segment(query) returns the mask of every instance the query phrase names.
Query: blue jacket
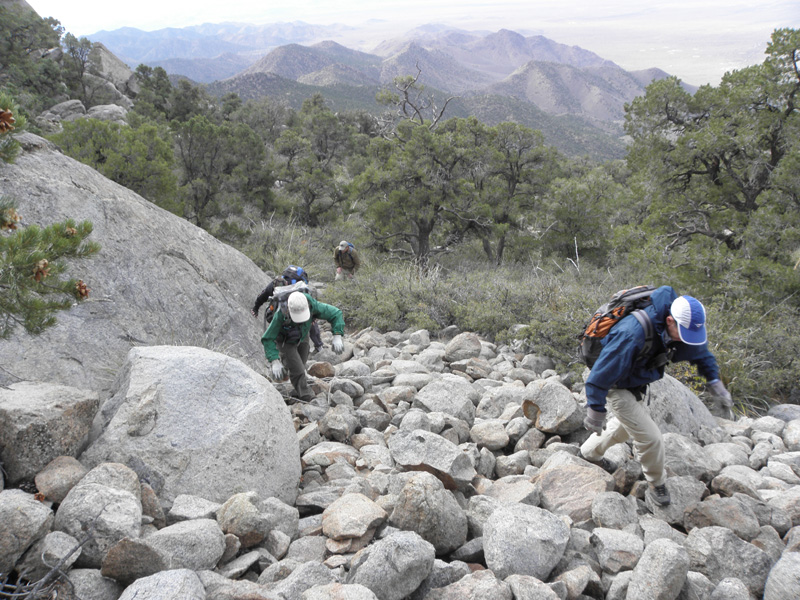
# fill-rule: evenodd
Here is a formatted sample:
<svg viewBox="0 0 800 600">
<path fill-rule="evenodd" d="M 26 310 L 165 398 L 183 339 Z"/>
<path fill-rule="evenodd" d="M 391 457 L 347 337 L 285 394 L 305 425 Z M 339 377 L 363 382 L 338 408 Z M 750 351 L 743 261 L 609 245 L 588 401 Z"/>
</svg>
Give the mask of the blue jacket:
<svg viewBox="0 0 800 600">
<path fill-rule="evenodd" d="M 597 411 L 605 413 L 606 395 L 611 388 L 627 389 L 639 387 L 661 379 L 664 370 L 646 367 L 647 357 L 637 360 L 646 340 L 644 330 L 634 316 L 628 315 L 612 328 L 609 333 L 602 341 L 603 348 L 588 377 L 585 388 L 588 406 Z M 653 355 L 665 352 L 667 347 L 674 348 L 672 362 L 687 361 L 697 366 L 699 372 L 710 382 L 719 378 L 719 368 L 715 358 L 706 345 L 694 346 L 671 340 L 666 331 L 666 320 L 671 304 L 679 296 L 671 286 L 660 286 L 651 295 L 652 304 L 645 308 L 654 326 Z"/>
</svg>

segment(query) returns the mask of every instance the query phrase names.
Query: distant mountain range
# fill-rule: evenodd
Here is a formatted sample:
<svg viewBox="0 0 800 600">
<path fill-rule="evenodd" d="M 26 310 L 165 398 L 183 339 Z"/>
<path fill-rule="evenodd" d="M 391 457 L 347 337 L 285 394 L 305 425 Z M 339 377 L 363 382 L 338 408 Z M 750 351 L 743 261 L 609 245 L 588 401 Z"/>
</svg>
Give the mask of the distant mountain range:
<svg viewBox="0 0 800 600">
<path fill-rule="evenodd" d="M 314 92 L 322 92 L 336 110 L 359 109 L 374 112 L 382 109 L 374 100 L 377 91 L 398 76 L 420 73 L 419 81 L 440 97 L 458 95 L 448 108 L 448 116 L 475 115 L 491 125 L 509 119 L 542 130 L 550 142 L 566 152 L 614 157 L 623 155 L 624 145 L 621 139 L 624 105 L 640 94 L 651 81 L 669 76 L 659 69 L 630 72 L 588 50 L 555 42 L 541 36 L 527 36 L 505 29 L 495 32 L 466 31 L 436 24 L 417 28 L 397 37 L 381 40 L 369 52 L 334 41 L 362 40 L 352 46 L 364 46 L 364 34 L 355 28 L 338 25 L 318 26 L 299 22 L 257 26 L 227 23 L 146 32 L 131 28 L 97 32 L 88 38 L 103 45 L 134 68 L 140 63 L 163 67 L 170 75 L 181 75 L 207 86 L 212 94 L 235 92 L 246 99 L 267 95 L 280 98 L 295 107 Z"/>
</svg>

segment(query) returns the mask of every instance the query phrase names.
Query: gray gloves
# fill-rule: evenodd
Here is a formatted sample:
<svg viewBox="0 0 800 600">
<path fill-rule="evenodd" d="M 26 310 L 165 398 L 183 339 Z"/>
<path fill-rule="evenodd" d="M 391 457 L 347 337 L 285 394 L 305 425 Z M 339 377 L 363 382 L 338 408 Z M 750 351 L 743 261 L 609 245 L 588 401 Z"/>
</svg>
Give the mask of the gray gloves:
<svg viewBox="0 0 800 600">
<path fill-rule="evenodd" d="M 278 382 L 282 381 L 285 376 L 285 370 L 282 363 L 280 359 L 277 359 L 270 362 L 270 366 L 272 377 L 274 381 Z"/>
<path fill-rule="evenodd" d="M 708 386 L 710 393 L 720 399 L 725 407 L 730 408 L 733 406 L 733 401 L 730 393 L 723 384 L 721 380 L 717 379 L 709 382 Z"/>
<path fill-rule="evenodd" d="M 597 411 L 588 406 L 587 407 L 587 415 L 583 422 L 585 429 L 597 434 L 600 435 L 605 428 L 606 413 Z"/>
<path fill-rule="evenodd" d="M 338 355 L 342 353 L 344 349 L 343 340 L 341 335 L 335 334 L 332 339 L 332 349 L 334 353 Z"/>
</svg>

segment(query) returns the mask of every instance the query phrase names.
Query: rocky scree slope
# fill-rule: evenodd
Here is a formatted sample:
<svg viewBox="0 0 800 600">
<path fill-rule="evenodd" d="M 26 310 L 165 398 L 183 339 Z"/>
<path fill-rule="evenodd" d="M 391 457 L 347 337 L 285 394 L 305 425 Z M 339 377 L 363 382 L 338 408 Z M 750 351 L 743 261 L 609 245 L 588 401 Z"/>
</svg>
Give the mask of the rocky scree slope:
<svg viewBox="0 0 800 600">
<path fill-rule="evenodd" d="M 263 366 L 259 327 L 246 310 L 266 278 L 248 259 L 199 230 L 67 158 L 38 137 L 25 136 L 23 156 L 0 172 L 0 190 L 17 198 L 26 223 L 47 223 L 69 217 L 93 220 L 102 254 L 75 266 L 92 289 L 94 299 L 60 315 L 60 325 L 35 339 L 19 334 L 1 344 L 0 455 L 8 479 L 0 484 L 0 573 L 37 580 L 59 561 L 72 585 L 62 584 L 59 597 L 189 599 L 497 599 L 677 598 L 790 600 L 800 596 L 800 408 L 790 405 L 775 406 L 767 417 L 731 421 L 714 417 L 690 390 L 670 377 L 651 386 L 648 409 L 664 432 L 672 505 L 660 508 L 648 498 L 640 467 L 627 443 L 607 453 L 615 468 L 610 474 L 578 457 L 585 406 L 582 382 L 553 370 L 553 361 L 520 348 L 490 344 L 471 333 L 414 331 L 381 333 L 368 329 L 347 337 L 343 356 L 324 349 L 309 366 L 316 397 L 311 403 L 284 404 L 288 383 L 272 384 L 256 371 Z"/>
<path fill-rule="evenodd" d="M 233 358 L 201 348 L 152 347 L 131 349 L 114 390 L 94 396 L 100 411 L 87 410 L 75 427 L 85 432 L 88 449 L 52 457 L 33 477 L 39 496 L 14 488 L 0 492 L 0 570 L 39 576 L 70 551 L 91 530 L 92 536 L 63 566 L 79 598 L 367 600 L 437 599 L 740 599 L 790 600 L 800 592 L 800 409 L 789 405 L 776 406 L 768 417 L 732 421 L 713 417 L 698 398 L 671 376 L 651 386 L 649 408 L 664 432 L 672 504 L 661 508 L 649 499 L 639 466 L 628 444 L 619 444 L 606 455 L 616 467 L 611 474 L 579 457 L 585 401 L 581 382 L 555 372 L 548 358 L 486 343 L 471 332 L 437 340 L 427 330 L 382 333 L 368 329 L 346 339 L 345 353 L 339 358 L 326 349 L 309 367 L 316 396 L 311 403 L 283 404 L 287 383 L 274 385 Z M 16 444 L 4 446 L 4 461 L 26 446 L 46 447 L 41 434 L 37 444 L 25 444 L 25 435 L 66 419 L 65 392 L 19 383 L 0 394 L 1 440 L 16 426 Z M 35 394 L 42 417 L 25 412 Z M 278 477 L 279 489 L 265 489 Z M 21 426 L 38 420 L 40 428 Z"/>
</svg>

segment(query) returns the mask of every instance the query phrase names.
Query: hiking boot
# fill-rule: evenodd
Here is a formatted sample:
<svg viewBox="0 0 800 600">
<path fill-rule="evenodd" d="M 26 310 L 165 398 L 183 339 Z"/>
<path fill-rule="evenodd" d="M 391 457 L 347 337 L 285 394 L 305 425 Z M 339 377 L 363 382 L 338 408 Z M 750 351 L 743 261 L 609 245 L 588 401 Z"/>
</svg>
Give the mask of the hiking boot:
<svg viewBox="0 0 800 600">
<path fill-rule="evenodd" d="M 666 506 L 670 504 L 671 500 L 670 494 L 665 484 L 655 486 L 651 486 L 652 494 L 652 499 L 658 504 L 662 506 Z"/>
<path fill-rule="evenodd" d="M 309 402 L 315 398 L 313 394 L 300 395 L 296 390 L 292 390 L 289 394 L 290 398 L 299 400 L 303 402 Z"/>
<path fill-rule="evenodd" d="M 610 474 L 614 473 L 617 467 L 610 461 L 604 457 L 599 460 L 591 460 L 584 456 L 579 451 L 578 456 L 584 460 L 603 469 L 605 471 Z"/>
</svg>

